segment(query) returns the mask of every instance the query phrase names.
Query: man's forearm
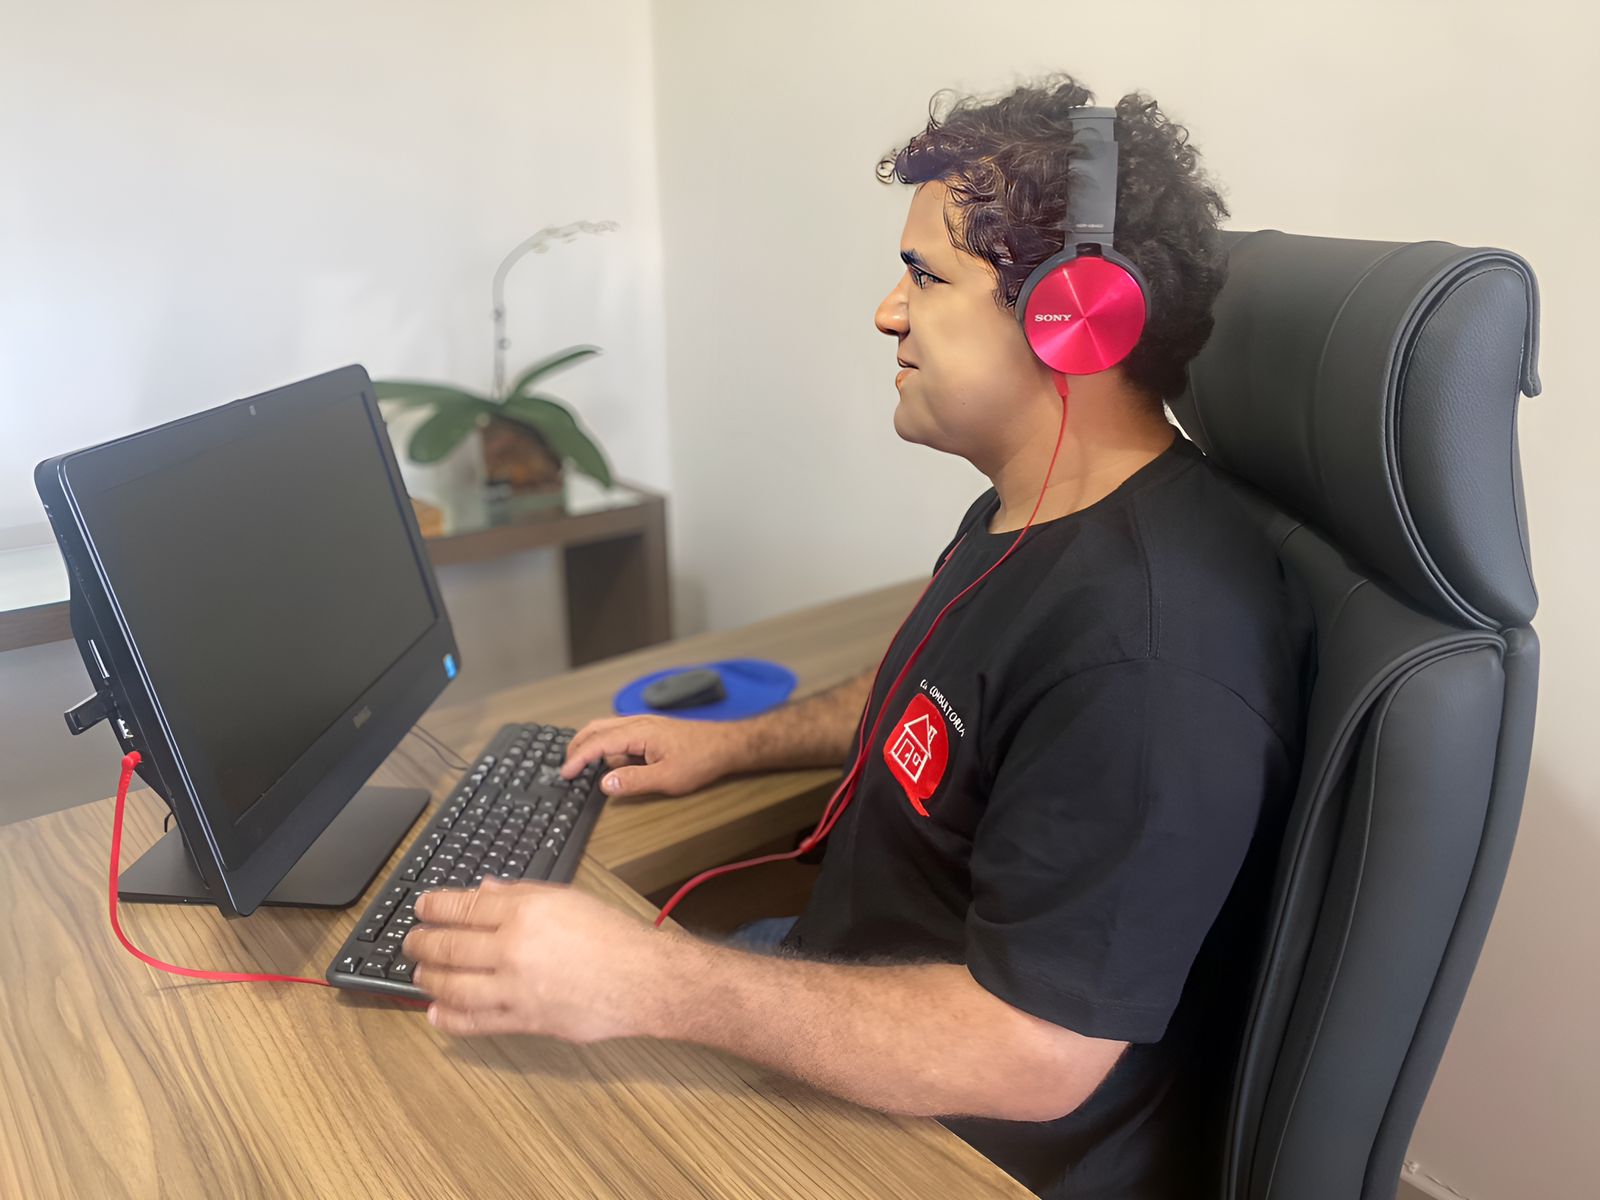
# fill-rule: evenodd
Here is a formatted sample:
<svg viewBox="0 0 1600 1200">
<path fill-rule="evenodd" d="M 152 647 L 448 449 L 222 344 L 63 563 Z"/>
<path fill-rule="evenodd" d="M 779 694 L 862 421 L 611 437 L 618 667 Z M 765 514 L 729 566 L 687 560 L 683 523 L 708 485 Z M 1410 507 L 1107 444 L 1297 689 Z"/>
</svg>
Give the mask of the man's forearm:
<svg viewBox="0 0 1600 1200">
<path fill-rule="evenodd" d="M 1048 1120 L 1072 1110 L 1096 1088 L 1120 1050 L 1096 1039 L 1081 1038 L 1009 1006 L 982 988 L 960 964 L 870 966 L 837 964 L 747 953 L 678 933 L 662 933 L 657 940 L 638 1033 L 700 1043 L 738 1055 L 875 1110 L 921 1116 L 975 1115 L 1017 1120 Z"/>
<path fill-rule="evenodd" d="M 865 672 L 826 691 L 729 726 L 729 734 L 737 739 L 735 770 L 751 771 L 838 765 L 849 752 L 871 684 L 872 672 Z"/>
</svg>

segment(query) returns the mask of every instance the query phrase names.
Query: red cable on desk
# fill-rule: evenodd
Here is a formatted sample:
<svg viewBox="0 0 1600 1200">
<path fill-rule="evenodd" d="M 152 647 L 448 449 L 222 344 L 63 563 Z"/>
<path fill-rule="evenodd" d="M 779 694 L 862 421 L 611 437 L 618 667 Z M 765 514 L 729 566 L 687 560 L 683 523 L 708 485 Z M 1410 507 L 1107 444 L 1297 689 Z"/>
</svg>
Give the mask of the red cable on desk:
<svg viewBox="0 0 1600 1200">
<path fill-rule="evenodd" d="M 117 793 L 112 838 L 108 892 L 110 923 L 118 939 L 127 951 L 146 965 L 176 975 L 222 982 L 287 982 L 332 987 L 327 981 L 287 975 L 208 971 L 182 967 L 154 958 L 133 945 L 120 926 L 118 903 L 118 880 L 120 872 L 120 854 L 127 794 L 135 768 L 143 759 L 138 751 L 132 751 L 123 757 Z M 413 1005 L 427 1003 L 407 997 L 390 997 Z"/>
</svg>

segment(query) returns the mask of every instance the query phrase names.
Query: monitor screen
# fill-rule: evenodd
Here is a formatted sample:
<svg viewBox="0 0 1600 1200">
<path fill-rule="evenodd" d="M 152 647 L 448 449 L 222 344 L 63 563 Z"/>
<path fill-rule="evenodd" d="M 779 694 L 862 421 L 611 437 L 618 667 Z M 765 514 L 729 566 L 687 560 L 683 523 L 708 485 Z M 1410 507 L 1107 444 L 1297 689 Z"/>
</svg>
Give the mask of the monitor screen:
<svg viewBox="0 0 1600 1200">
<path fill-rule="evenodd" d="M 367 373 L 352 365 L 38 464 L 35 477 L 70 571 L 73 636 L 122 748 L 141 752 L 140 776 L 171 805 L 193 865 L 215 901 L 230 913 L 247 914 L 270 893 L 349 803 L 456 673 L 458 649 Z"/>
<path fill-rule="evenodd" d="M 425 633 L 437 617 L 359 392 L 292 414 L 260 412 L 199 452 L 145 470 L 79 499 L 115 597 L 199 794 L 216 798 L 235 819 L 242 818 L 329 727 Z"/>
</svg>

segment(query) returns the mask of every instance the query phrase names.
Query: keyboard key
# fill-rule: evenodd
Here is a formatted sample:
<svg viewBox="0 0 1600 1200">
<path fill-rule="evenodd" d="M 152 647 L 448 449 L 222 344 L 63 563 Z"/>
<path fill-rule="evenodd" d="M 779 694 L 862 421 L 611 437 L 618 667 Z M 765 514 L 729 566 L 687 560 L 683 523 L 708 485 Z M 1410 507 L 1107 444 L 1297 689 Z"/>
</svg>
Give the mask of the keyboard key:
<svg viewBox="0 0 1600 1200">
<path fill-rule="evenodd" d="M 404 958 L 398 958 L 390 964 L 387 974 L 389 978 L 407 982 L 411 980 L 414 969 L 414 963 Z"/>
<path fill-rule="evenodd" d="M 338 960 L 335 968 L 338 972 L 348 974 L 355 974 L 361 962 L 361 957 L 356 955 L 347 955 Z"/>
<path fill-rule="evenodd" d="M 421 868 L 414 866 L 408 862 L 402 868 L 398 877 L 404 881 L 411 882 L 416 880 L 421 872 Z"/>
<path fill-rule="evenodd" d="M 367 942 L 371 942 L 375 941 L 381 930 L 381 925 L 376 923 L 363 926 L 356 935 L 357 941 Z"/>
<path fill-rule="evenodd" d="M 363 976 L 382 978 L 385 976 L 385 964 L 376 960 L 370 960 L 359 969 L 359 974 Z"/>
</svg>

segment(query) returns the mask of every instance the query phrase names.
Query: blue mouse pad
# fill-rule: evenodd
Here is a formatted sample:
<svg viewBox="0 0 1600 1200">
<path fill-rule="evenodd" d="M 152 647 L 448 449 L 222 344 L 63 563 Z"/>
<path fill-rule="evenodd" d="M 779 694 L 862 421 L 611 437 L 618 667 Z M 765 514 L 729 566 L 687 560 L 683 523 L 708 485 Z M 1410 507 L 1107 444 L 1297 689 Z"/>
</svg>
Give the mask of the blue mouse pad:
<svg viewBox="0 0 1600 1200">
<path fill-rule="evenodd" d="M 731 720 L 747 717 L 781 705 L 795 689 L 797 678 L 793 672 L 777 663 L 753 659 L 733 659 L 677 667 L 644 676 L 626 685 L 614 697 L 614 710 L 620 715 L 649 714 L 694 719 Z M 666 710 L 653 709 L 641 698 L 644 689 L 655 682 L 687 671 L 702 668 L 715 669 L 728 695 L 716 702 Z"/>
</svg>

